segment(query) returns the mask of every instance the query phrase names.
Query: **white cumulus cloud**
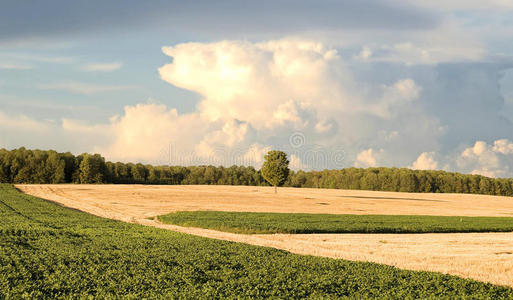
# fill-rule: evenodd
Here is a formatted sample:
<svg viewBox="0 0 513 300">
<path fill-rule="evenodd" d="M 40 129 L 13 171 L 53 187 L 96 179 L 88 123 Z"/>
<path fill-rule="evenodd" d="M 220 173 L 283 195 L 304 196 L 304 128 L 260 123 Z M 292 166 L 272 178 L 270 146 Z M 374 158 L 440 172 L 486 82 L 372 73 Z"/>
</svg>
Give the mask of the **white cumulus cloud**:
<svg viewBox="0 0 513 300">
<path fill-rule="evenodd" d="M 198 107 L 199 113 L 214 121 L 220 119 L 234 118 L 251 123 L 254 127 L 259 129 L 271 127 L 273 123 L 293 122 L 300 126 L 303 122 L 300 110 L 315 105 L 315 111 L 320 114 L 325 114 L 336 106 L 339 110 L 344 104 L 349 105 L 349 101 L 356 97 L 349 92 L 353 84 L 342 62 L 335 51 L 315 42 L 290 40 L 280 40 L 261 43 L 253 43 L 238 41 L 226 41 L 214 43 L 189 43 L 163 48 L 164 53 L 173 57 L 173 62 L 158 69 L 162 79 L 176 86 L 197 92 L 204 97 Z"/>
<path fill-rule="evenodd" d="M 457 165 L 461 171 L 493 177 L 509 177 L 513 176 L 513 142 L 507 139 L 501 139 L 493 142 L 493 144 L 489 144 L 483 141 L 476 141 L 474 145 L 463 150 L 457 159 Z"/>
<path fill-rule="evenodd" d="M 383 149 L 377 150 L 377 151 L 371 148 L 367 149 L 360 152 L 359 152 L 356 158 L 355 167 L 364 167 L 362 168 L 370 167 L 374 167 L 378 166 L 379 157 L 383 154 L 384 150 Z"/>
<path fill-rule="evenodd" d="M 433 152 L 424 152 L 419 155 L 419 156 L 413 163 L 410 167 L 410 168 L 420 170 L 436 170 L 438 167 L 438 163 L 435 158 L 435 153 Z"/>
</svg>

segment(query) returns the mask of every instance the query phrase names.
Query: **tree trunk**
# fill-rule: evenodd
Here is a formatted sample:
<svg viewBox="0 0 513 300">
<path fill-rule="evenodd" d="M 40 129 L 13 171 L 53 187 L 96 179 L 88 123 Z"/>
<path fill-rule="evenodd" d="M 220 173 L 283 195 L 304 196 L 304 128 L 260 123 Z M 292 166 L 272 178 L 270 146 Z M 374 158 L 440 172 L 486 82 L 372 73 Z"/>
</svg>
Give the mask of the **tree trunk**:
<svg viewBox="0 0 513 300">
<path fill-rule="evenodd" d="M 277 186 L 276 185 L 274 186 L 275 190 L 275 194 L 277 194 Z"/>
</svg>

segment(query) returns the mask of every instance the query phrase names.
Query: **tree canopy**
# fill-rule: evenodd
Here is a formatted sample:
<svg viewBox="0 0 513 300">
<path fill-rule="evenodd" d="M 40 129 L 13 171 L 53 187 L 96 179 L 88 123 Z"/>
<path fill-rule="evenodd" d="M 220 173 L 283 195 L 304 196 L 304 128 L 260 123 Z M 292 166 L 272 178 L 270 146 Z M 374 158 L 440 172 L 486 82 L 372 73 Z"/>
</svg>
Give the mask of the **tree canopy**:
<svg viewBox="0 0 513 300">
<path fill-rule="evenodd" d="M 275 187 L 275 194 L 277 191 L 277 187 L 284 184 L 288 178 L 289 174 L 289 161 L 287 158 L 287 154 L 281 151 L 272 150 L 268 152 L 264 157 L 264 162 L 262 166 L 261 171 L 262 175 L 266 181 L 270 184 Z"/>
</svg>

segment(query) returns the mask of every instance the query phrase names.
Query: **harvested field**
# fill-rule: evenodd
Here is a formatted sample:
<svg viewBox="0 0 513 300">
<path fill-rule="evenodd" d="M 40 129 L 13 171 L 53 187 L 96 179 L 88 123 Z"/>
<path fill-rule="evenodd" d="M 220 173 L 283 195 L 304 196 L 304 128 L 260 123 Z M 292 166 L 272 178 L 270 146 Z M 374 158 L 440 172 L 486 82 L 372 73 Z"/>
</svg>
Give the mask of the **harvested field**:
<svg viewBox="0 0 513 300">
<path fill-rule="evenodd" d="M 95 207 L 108 209 L 112 213 L 120 212 L 124 216 L 139 218 L 151 217 L 177 211 L 194 211 L 201 210 L 263 212 L 298 213 L 361 214 L 411 215 L 463 216 L 490 216 L 513 217 L 513 197 L 492 196 L 469 194 L 437 194 L 384 192 L 349 190 L 293 188 L 280 188 L 277 195 L 272 187 L 237 186 L 203 186 L 199 185 L 183 186 L 115 185 L 67 185 L 15 185 L 26 193 L 57 201 L 62 200 L 64 204 L 78 201 L 83 205 L 87 204 Z"/>
<path fill-rule="evenodd" d="M 152 186 L 130 185 L 16 185 L 19 189 L 29 194 L 56 202 L 100 216 L 208 237 L 277 248 L 296 253 L 381 263 L 407 269 L 436 271 L 513 287 L 513 233 L 416 234 L 318 234 L 296 235 L 281 234 L 269 235 L 241 235 L 204 229 L 165 225 L 146 218 L 176 211 L 213 210 L 226 211 L 316 213 L 357 214 L 389 214 L 467 216 L 513 216 L 513 199 L 508 197 L 450 194 L 419 194 L 361 191 L 281 188 L 276 196 L 271 188 L 263 187 L 199 186 Z"/>
</svg>

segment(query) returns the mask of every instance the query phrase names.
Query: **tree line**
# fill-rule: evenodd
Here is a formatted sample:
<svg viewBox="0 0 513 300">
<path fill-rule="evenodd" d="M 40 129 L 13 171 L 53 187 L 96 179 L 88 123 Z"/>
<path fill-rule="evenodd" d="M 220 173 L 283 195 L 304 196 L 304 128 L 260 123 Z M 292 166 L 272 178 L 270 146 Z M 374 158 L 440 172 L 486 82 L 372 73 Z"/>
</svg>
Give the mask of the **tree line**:
<svg viewBox="0 0 513 300">
<path fill-rule="evenodd" d="M 106 161 L 101 155 L 84 153 L 76 156 L 69 152 L 61 153 L 51 150 L 29 150 L 22 148 L 12 150 L 0 149 L 0 183 L 28 183 L 51 184 L 67 183 L 90 184 L 110 183 L 117 184 L 167 184 L 171 185 L 188 184 L 250 185 L 267 185 L 259 171 L 252 167 L 238 166 L 227 167 L 201 166 L 158 166 Z"/>
<path fill-rule="evenodd" d="M 106 161 L 100 154 L 86 154 L 74 155 L 70 153 L 59 153 L 55 151 L 31 150 L 21 148 L 12 150 L 0 149 L 0 183 L 71 183 L 94 184 L 106 183 L 121 184 L 165 184 L 169 185 L 192 184 L 237 185 L 268 186 L 261 172 L 252 167 L 238 166 L 225 167 L 207 166 L 158 166 Z M 347 168 L 339 170 L 309 171 L 290 171 L 283 185 L 295 187 L 374 190 L 379 191 L 451 193 L 466 193 L 496 195 L 513 196 L 513 179 L 501 178 L 490 178 L 478 175 L 472 175 L 441 171 L 423 170 L 412 170 L 404 168 Z"/>
</svg>

